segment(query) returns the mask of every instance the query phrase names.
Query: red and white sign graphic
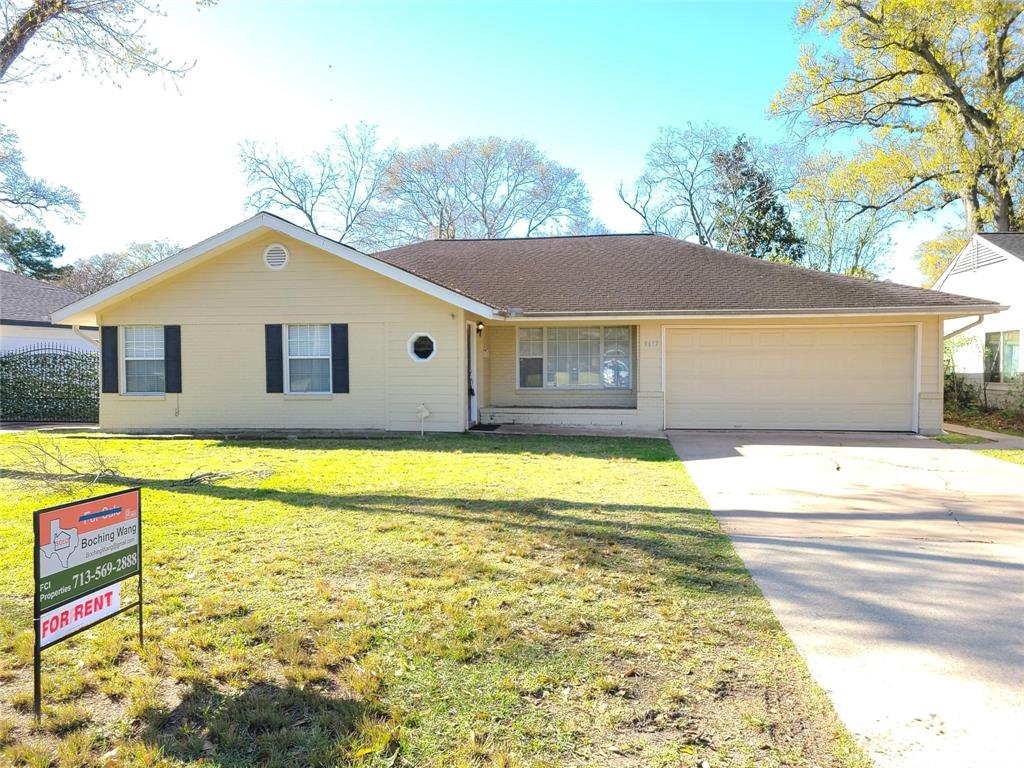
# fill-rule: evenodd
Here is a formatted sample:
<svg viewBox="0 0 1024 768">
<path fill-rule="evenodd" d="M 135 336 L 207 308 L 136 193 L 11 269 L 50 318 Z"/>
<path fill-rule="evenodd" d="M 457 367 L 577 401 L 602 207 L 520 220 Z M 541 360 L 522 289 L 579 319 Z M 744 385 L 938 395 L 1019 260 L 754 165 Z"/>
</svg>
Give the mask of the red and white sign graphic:
<svg viewBox="0 0 1024 768">
<path fill-rule="evenodd" d="M 117 612 L 120 607 L 120 593 L 121 585 L 118 583 L 89 594 L 43 614 L 40 618 L 40 647 L 44 647 L 76 631 L 89 626 Z"/>
</svg>

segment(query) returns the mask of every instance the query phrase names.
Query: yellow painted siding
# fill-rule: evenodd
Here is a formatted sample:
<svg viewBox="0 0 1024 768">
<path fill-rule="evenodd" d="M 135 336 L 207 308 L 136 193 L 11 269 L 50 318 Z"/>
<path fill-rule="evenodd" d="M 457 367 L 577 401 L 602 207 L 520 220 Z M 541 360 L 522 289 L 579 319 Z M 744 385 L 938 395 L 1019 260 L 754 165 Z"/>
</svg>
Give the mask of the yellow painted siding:
<svg viewBox="0 0 1024 768">
<path fill-rule="evenodd" d="M 419 429 L 416 408 L 422 402 L 432 412 L 425 426 L 438 432 L 464 429 L 464 412 L 461 406 L 462 314 L 459 309 L 312 247 L 277 235 L 242 244 L 106 309 L 99 320 L 103 325 L 172 324 L 182 325 L 182 393 L 155 398 L 105 394 L 101 397 L 101 426 L 106 429 L 245 428 Z M 264 325 L 270 323 L 349 323 L 350 344 L 350 393 L 307 397 L 265 393 Z M 430 333 L 438 348 L 433 359 L 417 364 L 407 353 L 408 340 L 416 332 Z M 284 242 L 292 252 L 287 267 L 277 272 L 263 266 L 262 249 L 271 242 Z"/>
</svg>

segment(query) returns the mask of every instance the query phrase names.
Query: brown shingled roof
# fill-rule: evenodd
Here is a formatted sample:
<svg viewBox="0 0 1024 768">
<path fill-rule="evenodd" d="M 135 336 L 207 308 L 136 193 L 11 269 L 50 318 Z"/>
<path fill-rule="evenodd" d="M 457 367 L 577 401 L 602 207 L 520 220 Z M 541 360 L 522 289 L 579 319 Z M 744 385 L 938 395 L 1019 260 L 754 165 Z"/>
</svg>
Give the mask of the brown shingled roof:
<svg viewBox="0 0 1024 768">
<path fill-rule="evenodd" d="M 522 309 L 526 314 L 621 313 L 735 313 L 750 312 L 866 310 L 996 306 L 994 302 L 880 281 L 842 276 L 750 258 L 659 235 L 639 234 L 487 240 L 440 240 L 426 241 L 374 254 L 376 258 L 500 310 Z"/>
<path fill-rule="evenodd" d="M 19 322 L 29 322 L 33 323 L 50 322 L 50 313 L 81 298 L 78 293 L 49 283 L 4 270 L 0 270 L 0 319 L 14 323 Z"/>
</svg>

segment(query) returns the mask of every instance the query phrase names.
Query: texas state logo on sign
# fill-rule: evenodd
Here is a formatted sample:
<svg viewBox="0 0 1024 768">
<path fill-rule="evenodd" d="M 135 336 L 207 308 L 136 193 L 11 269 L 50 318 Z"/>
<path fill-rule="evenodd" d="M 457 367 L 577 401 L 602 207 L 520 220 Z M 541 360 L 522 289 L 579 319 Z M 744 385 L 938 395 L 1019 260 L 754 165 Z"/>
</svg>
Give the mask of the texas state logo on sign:
<svg viewBox="0 0 1024 768">
<path fill-rule="evenodd" d="M 139 490 L 131 490 L 38 512 L 36 521 L 38 549 L 37 591 L 40 611 L 61 604 L 138 573 L 139 569 Z"/>
</svg>

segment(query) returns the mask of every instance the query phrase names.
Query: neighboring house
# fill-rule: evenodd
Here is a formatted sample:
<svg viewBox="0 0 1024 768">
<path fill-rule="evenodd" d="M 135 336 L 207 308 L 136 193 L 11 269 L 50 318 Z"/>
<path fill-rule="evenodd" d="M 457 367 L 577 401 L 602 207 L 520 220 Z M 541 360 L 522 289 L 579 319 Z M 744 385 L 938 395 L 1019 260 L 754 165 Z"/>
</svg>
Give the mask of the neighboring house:
<svg viewBox="0 0 1024 768">
<path fill-rule="evenodd" d="M 35 345 L 51 343 L 76 350 L 95 351 L 97 347 L 75 332 L 71 326 L 52 323 L 50 317 L 51 312 L 81 298 L 77 293 L 42 281 L 36 280 L 8 271 L 0 270 L 0 353 Z M 98 339 L 98 328 L 93 327 L 81 329 L 85 335 Z"/>
<path fill-rule="evenodd" d="M 605 426 L 635 429 L 708 428 L 876 430 L 940 432 L 942 420 L 942 331 L 944 320 L 1000 311 L 995 302 L 780 265 L 655 235 L 616 235 L 522 239 L 429 241 L 368 256 L 264 212 L 54 313 L 56 322 L 102 326 L 101 428 L 115 430 L 282 428 L 419 430 L 462 431 L 475 422 Z"/>
<path fill-rule="evenodd" d="M 974 235 L 961 252 L 952 262 L 935 284 L 934 289 L 983 297 L 1007 306 L 1005 312 L 983 316 L 977 324 L 960 320 L 946 321 L 946 333 L 952 332 L 969 324 L 973 325 L 957 336 L 965 341 L 956 346 L 954 360 L 956 369 L 978 385 L 984 385 L 990 403 L 998 404 L 1003 400 L 1012 383 L 1021 373 L 1021 336 L 1024 329 L 1024 233 L 982 233 Z"/>
</svg>

